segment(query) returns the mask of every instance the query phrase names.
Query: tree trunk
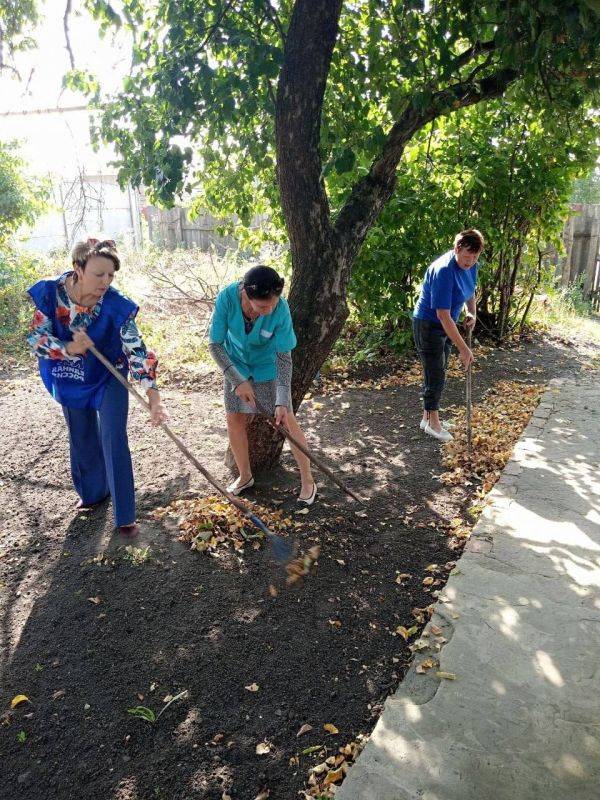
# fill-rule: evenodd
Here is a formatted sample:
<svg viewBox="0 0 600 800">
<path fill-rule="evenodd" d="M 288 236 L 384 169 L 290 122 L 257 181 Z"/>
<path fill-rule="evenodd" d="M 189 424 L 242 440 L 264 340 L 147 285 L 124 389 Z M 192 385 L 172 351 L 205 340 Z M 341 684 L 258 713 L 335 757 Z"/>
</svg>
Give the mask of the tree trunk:
<svg viewBox="0 0 600 800">
<path fill-rule="evenodd" d="M 322 164 L 319 150 L 322 107 L 333 52 L 338 34 L 342 0 L 296 0 L 285 42 L 283 63 L 278 82 L 275 117 L 277 176 L 283 213 L 289 238 L 293 273 L 289 301 L 298 343 L 293 355 L 292 399 L 296 411 L 339 335 L 348 316 L 347 288 L 353 263 L 368 232 L 394 191 L 398 164 L 406 144 L 419 129 L 451 108 L 465 107 L 502 94 L 518 75 L 515 70 L 506 68 L 482 78 L 461 81 L 433 93 L 427 106 L 408 100 L 399 118 L 391 128 L 381 152 L 366 175 L 357 182 L 333 225 L 322 175 Z M 249 435 L 253 471 L 271 467 L 281 453 L 282 441 L 274 435 L 263 420 L 257 418 L 250 424 Z"/>
</svg>

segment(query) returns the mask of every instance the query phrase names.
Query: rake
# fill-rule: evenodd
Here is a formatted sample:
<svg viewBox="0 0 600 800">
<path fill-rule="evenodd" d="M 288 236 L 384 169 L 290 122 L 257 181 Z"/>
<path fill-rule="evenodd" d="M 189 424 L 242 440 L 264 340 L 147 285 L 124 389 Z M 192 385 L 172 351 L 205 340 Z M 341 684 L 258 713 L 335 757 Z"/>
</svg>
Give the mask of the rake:
<svg viewBox="0 0 600 800">
<path fill-rule="evenodd" d="M 325 474 L 339 487 L 346 493 L 362 505 L 365 505 L 365 501 L 356 494 L 339 479 L 331 469 L 305 447 L 290 433 L 288 429 L 275 424 L 272 417 L 261 403 L 255 397 L 255 406 L 257 410 L 266 420 L 270 427 L 286 438 L 296 447 L 319 469 Z"/>
<path fill-rule="evenodd" d="M 247 518 L 252 524 L 264 534 L 269 542 L 274 557 L 278 563 L 285 564 L 291 559 L 295 551 L 295 546 L 293 542 L 271 532 L 263 522 L 240 500 L 229 492 L 196 458 L 189 450 L 183 442 L 169 427 L 165 422 L 161 422 L 160 427 L 179 449 L 201 473 L 207 481 Z M 89 350 L 109 371 L 146 410 L 150 411 L 150 405 L 130 384 L 108 359 L 97 350 L 95 346 L 90 346 Z"/>
</svg>

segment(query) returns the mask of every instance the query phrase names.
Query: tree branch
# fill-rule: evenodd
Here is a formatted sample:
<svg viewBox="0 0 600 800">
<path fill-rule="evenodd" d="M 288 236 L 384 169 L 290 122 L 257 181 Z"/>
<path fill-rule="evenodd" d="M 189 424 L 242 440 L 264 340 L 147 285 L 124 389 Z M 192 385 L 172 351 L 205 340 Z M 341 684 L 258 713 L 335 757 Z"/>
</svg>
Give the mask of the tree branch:
<svg viewBox="0 0 600 800">
<path fill-rule="evenodd" d="M 374 161 L 368 174 L 355 184 L 348 199 L 338 215 L 335 228 L 345 249 L 350 255 L 349 262 L 361 245 L 369 229 L 394 190 L 396 182 L 396 170 L 407 142 L 427 123 L 453 110 L 464 108 L 501 95 L 510 83 L 518 78 L 518 71 L 506 68 L 476 81 L 470 82 L 460 82 L 435 93 L 426 108 L 417 110 L 414 103 L 408 106 L 400 118 L 392 127 L 380 155 Z"/>
<path fill-rule="evenodd" d="M 67 0 L 65 11 L 63 17 L 63 26 L 65 37 L 66 48 L 68 52 L 71 66 L 71 69 L 75 70 L 75 61 L 73 52 L 70 41 L 69 22 L 72 6 L 72 0 Z"/>
<path fill-rule="evenodd" d="M 281 39 L 282 45 L 285 45 L 286 40 L 286 36 L 284 28 L 282 23 L 276 11 L 271 4 L 270 0 L 263 0 L 264 5 L 267 16 L 271 21 L 278 32 Z"/>
</svg>

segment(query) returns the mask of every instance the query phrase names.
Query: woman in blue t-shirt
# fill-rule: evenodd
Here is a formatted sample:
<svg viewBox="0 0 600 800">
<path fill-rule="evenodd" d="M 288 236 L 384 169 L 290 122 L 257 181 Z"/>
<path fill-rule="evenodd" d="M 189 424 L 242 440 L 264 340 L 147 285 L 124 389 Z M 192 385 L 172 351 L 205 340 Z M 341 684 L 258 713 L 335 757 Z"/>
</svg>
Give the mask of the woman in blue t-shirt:
<svg viewBox="0 0 600 800">
<path fill-rule="evenodd" d="M 281 295 L 284 281 L 273 268 L 260 265 L 250 269 L 242 279 L 227 286 L 217 296 L 209 336 L 211 354 L 224 375 L 224 396 L 229 442 L 240 475 L 227 489 L 236 496 L 254 485 L 250 463 L 247 430 L 247 423 L 256 412 L 255 399 L 274 417 L 277 425 L 282 425 L 307 448 L 306 441 L 292 410 L 291 393 L 292 362 L 291 351 L 297 343 L 287 302 Z M 301 485 L 298 501 L 309 506 L 315 501 L 317 490 L 308 458 L 291 444 L 292 453 L 300 469 Z"/>
<path fill-rule="evenodd" d="M 476 320 L 476 301 L 475 292 L 477 279 L 478 259 L 484 247 L 484 238 L 477 229 L 468 229 L 455 236 L 454 248 L 443 255 L 428 267 L 413 315 L 413 329 L 415 344 L 423 366 L 424 379 L 422 393 L 424 410 L 420 426 L 425 433 L 443 442 L 451 441 L 453 437 L 439 418 L 439 405 L 445 381 L 447 365 L 452 343 L 456 344 L 461 362 L 466 370 L 473 361 L 473 354 L 461 335 L 456 323 L 465 304 L 467 308 L 466 326 L 473 330 Z"/>
</svg>

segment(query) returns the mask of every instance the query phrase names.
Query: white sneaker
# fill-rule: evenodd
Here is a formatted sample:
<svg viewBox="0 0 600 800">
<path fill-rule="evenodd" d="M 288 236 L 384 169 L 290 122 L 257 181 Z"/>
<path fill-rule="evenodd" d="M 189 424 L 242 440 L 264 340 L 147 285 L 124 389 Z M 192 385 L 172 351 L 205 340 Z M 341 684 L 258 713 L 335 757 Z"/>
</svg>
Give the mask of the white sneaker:
<svg viewBox="0 0 600 800">
<path fill-rule="evenodd" d="M 436 431 L 428 423 L 424 429 L 425 433 L 445 443 L 452 441 L 454 437 L 452 435 L 449 431 L 442 427 L 442 431 Z"/>
<path fill-rule="evenodd" d="M 240 482 L 240 476 L 236 480 L 227 487 L 227 491 L 235 496 L 237 496 L 246 490 L 254 486 L 254 478 L 252 477 L 246 482 L 242 484 Z"/>
<path fill-rule="evenodd" d="M 297 500 L 298 503 L 308 506 L 311 506 L 314 502 L 316 498 L 317 494 L 317 487 L 316 483 L 313 483 L 313 489 L 310 496 L 307 498 L 302 498 L 298 497 Z"/>
<path fill-rule="evenodd" d="M 451 430 L 454 428 L 454 424 L 450 422 L 442 421 L 441 423 L 441 427 L 446 430 Z M 421 419 L 420 424 L 420 429 L 424 431 L 428 424 L 428 421 L 425 419 Z"/>
</svg>

